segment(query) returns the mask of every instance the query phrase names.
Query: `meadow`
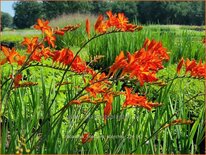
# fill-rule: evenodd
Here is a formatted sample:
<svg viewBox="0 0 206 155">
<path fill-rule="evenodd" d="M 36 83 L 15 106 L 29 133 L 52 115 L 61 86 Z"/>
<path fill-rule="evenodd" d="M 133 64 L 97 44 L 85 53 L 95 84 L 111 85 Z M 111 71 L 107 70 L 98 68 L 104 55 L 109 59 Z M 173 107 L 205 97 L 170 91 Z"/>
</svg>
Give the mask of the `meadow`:
<svg viewBox="0 0 206 155">
<path fill-rule="evenodd" d="M 103 70 L 107 75 L 110 67 L 115 62 L 115 58 L 120 54 L 120 51 L 124 51 L 125 57 L 128 50 L 132 54 L 141 49 L 146 38 L 155 40 L 162 43 L 170 57 L 169 61 L 164 61 L 164 69 L 158 70 L 157 75 L 158 81 L 154 82 L 145 82 L 143 86 L 135 80 L 129 77 L 121 78 L 121 68 L 112 78 L 108 78 L 112 83 L 108 88 L 116 93 L 112 99 L 112 110 L 105 123 L 104 117 L 105 109 L 105 100 L 100 104 L 92 97 L 93 100 L 87 100 L 82 103 L 78 100 L 87 93 L 85 90 L 90 87 L 84 82 L 91 80 L 91 76 L 84 73 L 75 72 L 69 68 L 55 62 L 51 63 L 52 58 L 44 60 L 42 57 L 41 62 L 34 62 L 22 69 L 15 65 L 5 64 L 1 66 L 1 95 L 2 106 L 1 113 L 1 129 L 2 133 L 1 142 L 1 154 L 15 153 L 50 154 L 56 153 L 61 154 L 127 154 L 131 153 L 138 154 L 195 154 L 204 153 L 204 141 L 205 131 L 204 127 L 205 103 L 204 94 L 205 96 L 204 79 L 184 74 L 186 70 L 183 68 L 177 75 L 177 65 L 181 58 L 205 62 L 205 48 L 202 40 L 204 36 L 204 31 L 203 27 L 191 26 L 167 25 L 144 25 L 142 30 L 134 32 L 120 32 L 102 35 L 90 41 L 95 32 L 93 28 L 97 17 L 90 15 L 91 35 L 89 39 L 85 29 L 85 20 L 88 16 L 82 16 L 75 14 L 75 20 L 66 20 L 71 17 L 63 16 L 50 22 L 51 27 L 63 27 L 67 25 L 82 23 L 77 30 L 65 33 L 64 36 L 58 36 L 56 42 L 56 48 L 52 51 L 57 51 L 63 48 L 68 48 L 79 55 L 95 72 L 102 74 Z M 20 44 L 24 37 L 30 38 L 37 36 L 41 39 L 45 36 L 36 30 L 25 29 L 27 30 L 6 31 L 2 33 L 1 41 L 8 41 L 15 42 L 17 50 L 20 54 L 26 53 L 27 48 Z M 150 110 L 140 106 L 123 107 L 122 104 L 125 100 L 124 92 L 125 87 L 132 88 L 134 93 L 142 96 L 146 96 L 148 100 L 160 105 Z M 32 83 L 14 88 L 15 81 L 7 77 L 18 75 L 20 70 L 22 73 L 21 83 L 33 81 Z M 98 100 L 101 100 L 102 96 L 99 93 Z M 95 100 L 97 104 L 90 104 Z"/>
</svg>

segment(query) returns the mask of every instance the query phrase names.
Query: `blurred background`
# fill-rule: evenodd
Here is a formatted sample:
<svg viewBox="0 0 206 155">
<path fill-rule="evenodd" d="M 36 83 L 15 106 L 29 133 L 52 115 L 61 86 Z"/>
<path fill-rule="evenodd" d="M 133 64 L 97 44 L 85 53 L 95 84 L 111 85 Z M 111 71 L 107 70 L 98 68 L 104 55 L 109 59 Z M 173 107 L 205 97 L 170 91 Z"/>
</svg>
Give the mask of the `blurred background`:
<svg viewBox="0 0 206 155">
<path fill-rule="evenodd" d="M 37 18 L 44 18 L 50 20 L 59 16 L 76 13 L 89 14 L 96 15 L 101 13 L 105 13 L 107 10 L 111 10 L 114 12 L 124 12 L 130 21 L 134 21 L 143 24 L 169 24 L 192 25 L 204 25 L 204 1 L 195 0 L 192 2 L 136 2 L 126 1 L 124 2 L 107 0 L 101 1 L 85 1 L 63 1 L 59 2 L 55 1 L 34 1 L 30 2 L 16 1 L 1 1 L 1 25 L 3 29 L 7 27 L 10 28 L 19 28 L 19 29 L 32 27 L 31 26 L 35 23 Z"/>
</svg>

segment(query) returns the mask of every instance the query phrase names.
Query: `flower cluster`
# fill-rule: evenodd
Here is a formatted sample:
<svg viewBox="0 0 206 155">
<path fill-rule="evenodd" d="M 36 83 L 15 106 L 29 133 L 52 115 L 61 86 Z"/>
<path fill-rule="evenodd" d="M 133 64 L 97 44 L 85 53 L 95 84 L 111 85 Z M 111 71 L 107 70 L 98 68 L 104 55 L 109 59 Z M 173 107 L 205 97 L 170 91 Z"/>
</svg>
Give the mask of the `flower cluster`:
<svg viewBox="0 0 206 155">
<path fill-rule="evenodd" d="M 182 58 L 178 64 L 177 67 L 177 73 L 180 74 L 180 71 L 184 64 L 186 71 L 185 69 L 185 73 L 186 75 L 189 71 L 190 75 L 191 76 L 197 78 L 205 78 L 206 80 L 206 62 L 204 65 L 200 59 L 199 63 L 198 64 L 195 60 L 191 60 L 187 59 L 186 61 Z"/>
<path fill-rule="evenodd" d="M 55 47 L 56 36 L 55 38 L 52 28 L 48 25 L 49 23 L 50 22 L 46 20 L 46 21 L 38 19 L 37 22 L 36 26 L 35 24 L 34 27 L 35 29 L 40 30 L 41 30 L 44 35 L 45 35 L 44 40 L 48 42 L 47 43 L 53 47 Z"/>
<path fill-rule="evenodd" d="M 38 42 L 38 37 L 35 37 L 31 39 L 27 38 L 24 38 L 24 42 L 23 40 L 22 45 L 23 45 L 27 47 L 27 53 L 30 54 L 31 54 L 29 61 L 31 62 L 34 61 L 41 62 L 41 58 L 44 57 L 44 59 L 46 59 L 53 56 L 53 53 L 49 47 L 44 47 L 44 45 Z"/>
<path fill-rule="evenodd" d="M 121 69 L 122 71 L 120 77 L 122 77 L 129 74 L 130 78 L 131 78 L 135 77 L 140 83 L 142 85 L 146 82 L 152 82 L 157 81 L 156 75 L 157 71 L 164 68 L 162 64 L 164 60 L 169 60 L 169 57 L 165 49 L 160 42 L 157 42 L 154 40 L 151 41 L 147 38 L 142 48 L 138 51 L 133 54 L 127 53 L 127 57 L 125 57 L 123 52 L 120 53 L 116 58 L 114 63 L 110 68 L 109 72 L 109 76 L 111 75 L 113 76 L 117 71 Z"/>
<path fill-rule="evenodd" d="M 131 78 L 135 78 L 142 85 L 146 82 L 152 82 L 157 81 L 156 75 L 157 71 L 163 68 L 163 60 L 169 60 L 169 57 L 161 43 L 153 40 L 146 39 L 141 49 L 133 54 L 127 53 L 126 57 L 122 51 L 116 58 L 114 64 L 110 68 L 108 74 L 98 72 L 89 67 L 79 56 L 74 54 L 72 50 L 65 48 L 58 50 L 52 49 L 55 47 L 56 35 L 63 35 L 69 31 L 75 30 L 80 27 L 80 25 L 70 26 L 68 25 L 61 29 L 57 28 L 55 30 L 50 27 L 48 21 L 38 19 L 34 28 L 42 31 L 44 37 L 42 42 L 39 41 L 38 37 L 28 38 L 24 38 L 22 45 L 27 47 L 26 53 L 28 56 L 28 62 L 25 62 L 26 58 L 26 55 L 22 56 L 17 53 L 14 48 L 11 50 L 3 46 L 2 49 L 6 58 L 1 61 L 1 65 L 5 64 L 7 61 L 11 64 L 16 61 L 20 65 L 24 64 L 27 68 L 33 61 L 42 63 L 42 58 L 52 60 L 52 67 L 57 65 L 79 74 L 87 74 L 91 79 L 83 77 L 85 87 L 77 99 L 72 100 L 67 104 L 76 104 L 81 105 L 82 103 L 105 104 L 104 111 L 104 119 L 105 123 L 108 116 L 111 114 L 114 97 L 120 95 L 124 95 L 126 99 L 123 104 L 123 107 L 131 106 L 138 107 L 142 107 L 150 111 L 154 107 L 159 106 L 160 104 L 147 101 L 146 96 L 140 96 L 136 93 L 132 93 L 132 88 L 125 88 L 126 92 L 113 91 L 113 79 L 117 80 L 117 77 L 113 78 L 117 71 L 121 71 L 120 79 L 128 75 Z M 128 20 L 123 13 L 113 14 L 110 10 L 106 13 L 108 18 L 106 21 L 102 15 L 99 16 L 95 24 L 95 29 L 96 33 L 100 33 L 100 35 L 106 32 L 110 29 L 115 32 L 119 32 L 140 30 L 143 27 L 135 25 L 129 23 Z M 27 82 L 23 83 L 21 82 L 22 74 L 20 73 L 10 78 L 13 79 L 15 88 L 35 85 L 38 83 Z M 90 25 L 89 20 L 86 20 L 86 32 L 90 38 Z M 59 83 L 59 87 L 66 83 Z"/>
<path fill-rule="evenodd" d="M 53 52 L 53 55 L 51 56 L 53 61 L 53 63 L 61 65 L 62 64 L 63 66 L 61 67 L 69 66 L 67 65 L 71 66 L 72 71 L 74 71 L 78 73 L 88 73 L 92 72 L 91 68 L 90 68 L 85 64 L 87 63 L 83 61 L 77 54 L 76 58 L 74 54 L 70 49 L 64 48 L 58 51 Z"/>
<path fill-rule="evenodd" d="M 0 61 L 0 65 L 3 65 L 8 62 L 8 63 L 12 64 L 13 63 L 17 63 L 18 65 L 22 65 L 24 62 L 26 58 L 26 56 L 22 56 L 13 48 L 11 49 L 7 47 L 3 46 L 2 45 L 1 49 L 3 52 L 5 56 L 6 57 L 1 60 Z"/>
<path fill-rule="evenodd" d="M 148 102 L 145 96 L 140 96 L 137 94 L 132 94 L 132 89 L 130 88 L 125 87 L 126 93 L 125 92 L 126 98 L 126 99 L 123 105 L 124 107 L 128 106 L 143 107 L 147 109 L 147 110 L 151 110 L 154 107 L 156 107 L 160 105 L 161 104 L 157 103 Z"/>
<path fill-rule="evenodd" d="M 97 34 L 98 33 L 104 33 L 108 31 L 108 29 L 113 28 L 116 30 L 114 31 L 121 31 L 123 32 L 128 31 L 132 32 L 136 30 L 140 30 L 143 28 L 140 26 L 134 25 L 129 23 L 128 19 L 129 18 L 125 17 L 124 13 L 113 14 L 111 11 L 107 11 L 106 13 L 108 17 L 108 19 L 104 21 L 104 17 L 103 15 L 99 15 L 94 27 Z"/>
<path fill-rule="evenodd" d="M 60 35 L 64 35 L 65 32 L 72 31 L 78 29 L 80 26 L 80 24 L 74 25 L 75 26 L 70 25 L 64 26 L 66 27 L 59 29 L 57 26 L 56 30 L 54 30 L 48 25 L 49 23 L 50 22 L 46 20 L 46 21 L 38 19 L 37 22 L 36 26 L 35 24 L 34 27 L 35 29 L 40 30 L 41 30 L 44 35 L 45 35 L 44 39 L 47 43 L 53 47 L 55 47 L 55 44 L 56 38 L 55 34 Z"/>
</svg>

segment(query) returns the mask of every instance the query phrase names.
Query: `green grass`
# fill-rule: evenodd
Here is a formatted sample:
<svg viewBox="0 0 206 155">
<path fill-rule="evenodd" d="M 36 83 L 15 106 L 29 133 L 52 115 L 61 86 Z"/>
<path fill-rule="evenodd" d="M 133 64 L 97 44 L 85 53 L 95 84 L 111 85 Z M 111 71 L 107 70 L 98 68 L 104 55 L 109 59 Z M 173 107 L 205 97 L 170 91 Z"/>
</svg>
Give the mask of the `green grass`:
<svg viewBox="0 0 206 155">
<path fill-rule="evenodd" d="M 59 115 L 57 124 L 53 128 L 53 123 L 58 116 L 51 116 L 63 106 L 77 93 L 79 88 L 74 86 L 82 87 L 83 82 L 81 76 L 72 76 L 68 73 L 66 79 L 72 84 L 62 86 L 59 94 L 51 109 L 46 113 L 47 110 L 55 93 L 55 85 L 60 79 L 62 72 L 57 70 L 32 67 L 29 72 L 25 71 L 24 74 L 28 76 L 28 80 L 38 82 L 37 86 L 30 87 L 13 90 L 9 100 L 9 104 L 3 109 L 3 114 L 7 119 L 7 123 L 4 123 L 3 134 L 4 132 L 2 141 L 8 141 L 5 137 L 10 136 L 9 147 L 4 147 L 3 153 L 15 153 L 15 147 L 19 145 L 17 137 L 24 136 L 27 140 L 37 128 L 41 127 L 43 119 L 49 117 L 49 121 L 39 130 L 31 140 L 26 144 L 27 148 L 32 149 L 32 153 L 82 153 L 87 154 L 116 153 L 129 153 L 133 152 L 137 154 L 142 154 L 147 153 L 156 154 L 161 153 L 165 154 L 172 153 L 178 154 L 185 153 L 199 153 L 200 149 L 198 146 L 202 140 L 204 133 L 204 100 L 202 96 L 193 99 L 186 103 L 189 98 L 199 93 L 204 91 L 202 81 L 193 79 L 178 79 L 168 82 L 166 86 L 162 88 L 154 85 L 146 85 L 139 90 L 146 91 L 150 100 L 156 97 L 155 101 L 162 103 L 163 105 L 150 112 L 144 109 L 138 108 L 133 108 L 122 110 L 122 103 L 124 100 L 123 96 L 116 97 L 113 103 L 112 114 L 106 125 L 103 121 L 103 105 L 98 106 L 87 104 L 70 106 L 62 115 Z M 178 118 L 191 119 L 191 109 L 187 109 L 188 105 L 195 102 L 199 102 L 200 106 L 197 117 L 195 117 L 193 126 L 187 125 L 177 125 L 161 130 L 160 128 L 173 120 Z M 174 76 L 175 72 L 175 64 L 167 69 L 162 71 L 157 75 L 166 81 Z M 83 132 L 89 132 L 94 136 L 94 140 L 81 146 L 81 137 Z M 113 88 L 120 90 L 123 83 L 119 83 Z M 159 90 L 158 96 L 153 93 Z M 188 134 L 191 137 L 188 139 Z M 196 135 L 197 138 L 192 138 Z M 38 139 L 40 140 L 37 146 Z M 7 74 L 6 69 L 4 73 Z M 2 93 L 4 94 L 4 88 Z"/>
<path fill-rule="evenodd" d="M 191 30 L 181 30 L 172 28 L 158 27 L 153 28 L 149 26 L 145 26 L 140 32 L 132 33 L 112 34 L 108 36 L 104 36 L 95 40 L 93 43 L 89 44 L 89 52 L 91 56 L 100 55 L 101 55 L 105 54 L 106 56 L 102 61 L 102 66 L 106 66 L 111 65 L 114 59 L 119 53 L 122 50 L 126 52 L 129 51 L 133 53 L 134 52 L 138 50 L 142 47 L 143 43 L 146 38 L 153 39 L 157 40 L 162 42 L 163 46 L 167 48 L 170 53 L 170 62 L 168 63 L 177 63 L 181 57 L 192 59 L 193 58 L 197 60 L 201 60 L 200 59 L 204 60 L 204 47 L 202 41 L 202 37 L 203 39 L 204 32 L 198 32 Z"/>
<path fill-rule="evenodd" d="M 9 30 L 1 32 L 1 36 L 0 41 L 8 42 L 12 42 L 16 43 L 16 46 L 23 41 L 24 37 L 26 37 L 30 38 L 36 36 L 41 37 L 40 31 L 35 30 L 31 29 L 25 29 L 21 30 Z"/>
<path fill-rule="evenodd" d="M 114 59 L 119 53 L 122 49 L 125 52 L 129 51 L 132 53 L 138 50 L 142 47 L 143 43 L 146 38 L 153 39 L 157 40 L 162 42 L 163 46 L 167 48 L 170 55 L 170 59 L 169 64 L 177 63 L 181 57 L 192 59 L 200 60 L 200 59 L 204 60 L 204 47 L 202 41 L 204 35 L 204 31 L 196 31 L 197 27 L 181 26 L 175 25 L 177 26 L 168 25 L 170 26 L 164 25 L 145 25 L 140 32 L 131 33 L 129 32 L 125 33 L 121 33 L 106 35 L 96 39 L 91 43 L 87 47 L 88 52 L 91 57 L 98 55 L 105 55 L 105 58 L 102 59 L 98 65 L 101 67 L 106 67 L 112 64 Z M 66 35 L 57 39 L 57 44 L 59 48 L 66 47 L 70 48 L 74 46 L 77 47 L 82 45 L 82 44 L 87 38 L 84 27 L 84 23 L 83 22 L 81 27 L 76 31 L 65 34 Z"/>
</svg>

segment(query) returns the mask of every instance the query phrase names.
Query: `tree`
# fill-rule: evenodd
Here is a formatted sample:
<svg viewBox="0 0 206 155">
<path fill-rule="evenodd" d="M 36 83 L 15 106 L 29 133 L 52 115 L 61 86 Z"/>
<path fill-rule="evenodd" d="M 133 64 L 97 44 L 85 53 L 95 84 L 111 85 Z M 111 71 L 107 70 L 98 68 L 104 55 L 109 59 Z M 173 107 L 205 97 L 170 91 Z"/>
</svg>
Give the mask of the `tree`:
<svg viewBox="0 0 206 155">
<path fill-rule="evenodd" d="M 197 25 L 201 25 L 204 24 L 204 2 L 198 1 L 194 1 L 192 2 L 140 2 L 138 6 L 139 14 L 139 18 L 141 23 L 152 23 L 169 24 L 167 23 L 176 24 Z"/>
<path fill-rule="evenodd" d="M 14 21 L 14 25 L 18 28 L 28 28 L 33 25 L 35 24 L 36 20 L 42 16 L 42 2 L 30 1 L 31 2 L 19 1 L 21 2 L 16 2 L 13 7 L 15 11 Z"/>
<path fill-rule="evenodd" d="M 115 1 L 111 3 L 112 5 L 112 11 L 116 13 L 121 12 L 125 13 L 125 14 L 129 19 L 131 21 L 137 19 L 138 15 L 138 11 L 137 6 L 138 6 L 138 2 L 121 2 Z"/>
<path fill-rule="evenodd" d="M 74 13 L 78 12 L 81 13 L 89 13 L 92 9 L 93 7 L 91 2 L 85 1 L 78 2 L 74 1 L 64 1 L 59 2 L 55 1 L 43 1 L 43 9 L 45 17 L 45 18 L 50 19 L 54 18 L 63 14 Z"/>
<path fill-rule="evenodd" d="M 11 27 L 13 22 L 13 18 L 12 17 L 9 13 L 1 12 L 1 30 L 2 30 L 6 27 Z"/>
</svg>

